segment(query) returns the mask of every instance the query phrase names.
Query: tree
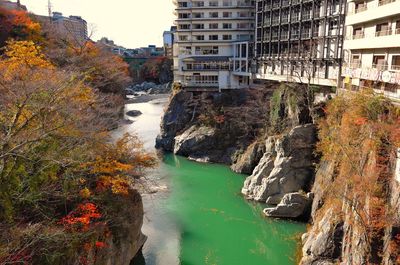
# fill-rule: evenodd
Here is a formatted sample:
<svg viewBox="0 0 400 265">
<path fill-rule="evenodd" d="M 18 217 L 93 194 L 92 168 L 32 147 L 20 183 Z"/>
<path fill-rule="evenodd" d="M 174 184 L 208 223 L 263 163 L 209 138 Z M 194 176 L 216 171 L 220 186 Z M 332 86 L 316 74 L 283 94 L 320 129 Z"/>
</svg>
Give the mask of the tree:
<svg viewBox="0 0 400 265">
<path fill-rule="evenodd" d="M 107 96 L 88 86 L 80 74 L 59 68 L 48 60 L 41 48 L 30 41 L 10 41 L 0 61 L 0 225 L 2 232 L 0 239 L 0 264 L 31 262 L 37 264 L 65 264 L 65 260 L 81 257 L 82 264 L 88 260 L 88 248 L 105 247 L 98 239 L 105 238 L 111 233 L 110 224 L 118 228 L 118 224 L 109 213 L 113 211 L 116 202 L 120 202 L 123 196 L 128 196 L 135 184 L 137 178 L 141 176 L 144 168 L 152 167 L 156 161 L 153 156 L 144 152 L 136 136 L 127 135 L 115 143 L 110 143 L 106 125 L 111 122 L 107 113 Z"/>
</svg>

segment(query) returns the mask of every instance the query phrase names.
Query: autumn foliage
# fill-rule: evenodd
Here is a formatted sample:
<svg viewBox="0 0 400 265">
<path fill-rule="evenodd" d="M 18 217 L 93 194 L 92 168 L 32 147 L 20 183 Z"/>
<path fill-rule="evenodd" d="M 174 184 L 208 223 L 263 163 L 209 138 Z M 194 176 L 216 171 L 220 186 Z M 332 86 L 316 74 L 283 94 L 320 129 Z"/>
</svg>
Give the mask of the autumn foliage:
<svg viewBox="0 0 400 265">
<path fill-rule="evenodd" d="M 55 54 L 71 54 L 62 65 L 52 51 L 53 46 L 40 42 L 42 46 L 27 36 L 40 28 L 23 13 L 17 12 L 9 12 L 4 15 L 4 9 L 1 18 L 6 19 L 11 27 L 4 36 L 14 36 L 17 26 L 23 40 L 8 40 L 0 58 L 0 226 L 2 232 L 0 236 L 0 264 L 71 264 L 64 260 L 78 261 L 82 264 L 95 264 L 95 253 L 107 248 L 106 242 L 118 228 L 119 222 L 111 216 L 124 200 L 131 195 L 138 179 L 142 177 L 145 169 L 155 165 L 155 157 L 143 151 L 142 145 L 135 135 L 126 135 L 115 141 L 110 141 L 109 124 L 115 121 L 115 116 L 109 115 L 110 106 L 116 97 L 99 92 L 117 92 L 123 84 L 114 85 L 118 78 L 126 76 L 126 69 L 120 60 L 107 54 L 103 55 L 102 51 L 91 43 L 86 43 L 83 50 L 74 49 L 70 46 L 59 46 Z M 113 67 L 114 61 L 120 62 L 121 68 Z"/>
<path fill-rule="evenodd" d="M 388 99 L 364 91 L 353 95 L 340 96 L 331 101 L 326 110 L 326 118 L 322 119 L 319 126 L 320 130 L 318 149 L 323 155 L 323 159 L 327 161 L 335 161 L 336 169 L 334 179 L 329 182 L 329 187 L 325 187 L 328 192 L 324 207 L 335 209 L 336 213 L 340 213 L 342 217 L 358 234 L 359 240 L 366 243 L 369 249 L 364 253 L 368 264 L 381 264 L 384 247 L 383 239 L 386 229 L 392 225 L 393 219 L 393 213 L 387 208 L 389 204 L 390 184 L 393 178 L 393 161 L 395 160 L 397 148 L 400 147 L 400 113 L 399 108 L 390 103 Z"/>
<path fill-rule="evenodd" d="M 34 21 L 29 17 L 28 13 L 22 10 L 9 10 L 4 8 L 0 6 L 0 47 L 4 45 L 6 41 L 10 38 L 22 40 L 23 39 L 38 40 L 40 37 L 40 31 L 41 29 L 40 24 Z"/>
</svg>

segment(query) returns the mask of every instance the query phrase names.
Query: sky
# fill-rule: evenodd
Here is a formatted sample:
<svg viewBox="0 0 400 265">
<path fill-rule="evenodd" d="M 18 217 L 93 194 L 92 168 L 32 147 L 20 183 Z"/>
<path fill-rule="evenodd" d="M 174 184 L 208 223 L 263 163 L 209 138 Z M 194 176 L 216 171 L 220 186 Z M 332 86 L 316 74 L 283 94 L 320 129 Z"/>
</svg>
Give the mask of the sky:
<svg viewBox="0 0 400 265">
<path fill-rule="evenodd" d="M 88 22 L 89 33 L 91 28 L 94 28 L 93 40 L 97 40 L 103 37 L 107 37 L 119 45 L 129 48 L 145 47 L 152 44 L 158 46 L 162 46 L 163 41 L 162 36 L 164 30 L 168 30 L 173 24 L 173 12 L 174 8 L 172 0 L 51 0 L 52 6 L 52 11 L 62 12 L 65 16 L 74 15 L 80 16 Z M 21 4 L 26 5 L 29 11 L 41 15 L 48 15 L 48 10 L 47 6 L 48 0 L 21 0 Z"/>
</svg>

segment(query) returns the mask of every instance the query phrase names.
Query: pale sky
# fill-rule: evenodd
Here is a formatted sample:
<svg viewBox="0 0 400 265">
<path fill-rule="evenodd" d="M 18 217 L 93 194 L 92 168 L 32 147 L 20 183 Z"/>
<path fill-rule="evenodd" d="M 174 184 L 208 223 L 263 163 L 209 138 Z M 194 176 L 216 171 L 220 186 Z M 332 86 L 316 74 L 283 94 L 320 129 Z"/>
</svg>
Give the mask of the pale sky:
<svg viewBox="0 0 400 265">
<path fill-rule="evenodd" d="M 90 29 L 93 24 L 95 28 L 95 32 L 92 39 L 97 40 L 104 36 L 113 40 L 117 44 L 129 48 L 145 47 L 151 44 L 162 46 L 162 35 L 164 30 L 168 30 L 173 24 L 173 12 L 174 8 L 172 0 L 51 0 L 52 6 L 52 11 L 62 12 L 65 16 L 74 15 L 80 16 L 87 21 Z M 29 11 L 41 15 L 47 15 L 48 11 L 47 6 L 48 0 L 21 0 L 21 4 L 26 5 Z"/>
</svg>

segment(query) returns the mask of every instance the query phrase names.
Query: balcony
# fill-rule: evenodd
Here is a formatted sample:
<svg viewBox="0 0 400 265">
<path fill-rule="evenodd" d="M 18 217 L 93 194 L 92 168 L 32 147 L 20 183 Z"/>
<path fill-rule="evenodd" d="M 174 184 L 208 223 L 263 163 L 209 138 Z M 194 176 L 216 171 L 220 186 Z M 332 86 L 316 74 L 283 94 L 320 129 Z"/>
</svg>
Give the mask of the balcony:
<svg viewBox="0 0 400 265">
<path fill-rule="evenodd" d="M 356 14 L 367 10 L 367 5 L 363 5 L 361 6 L 360 6 L 354 10 L 355 15 Z"/>
<path fill-rule="evenodd" d="M 388 65 L 384 64 L 372 64 L 372 68 L 382 71 L 384 71 L 388 70 Z"/>
<path fill-rule="evenodd" d="M 283 16 L 285 17 L 281 17 L 281 22 L 284 23 L 288 23 L 289 21 L 289 17 L 287 16 Z"/>
<path fill-rule="evenodd" d="M 376 37 L 387 36 L 392 34 L 392 30 L 390 29 L 385 30 L 377 31 L 375 34 Z"/>
<path fill-rule="evenodd" d="M 346 40 L 350 40 L 363 39 L 365 36 L 364 32 L 359 32 L 353 35 L 346 36 Z"/>
<path fill-rule="evenodd" d="M 396 1 L 397 0 L 379 0 L 378 5 L 378 6 L 382 6 L 388 4 L 389 4 Z"/>
<path fill-rule="evenodd" d="M 289 36 L 289 33 L 287 32 L 282 32 L 281 35 L 281 40 L 288 40 Z"/>
<path fill-rule="evenodd" d="M 394 16 L 397 16 L 400 12 L 400 0 L 395 1 L 391 0 L 381 0 L 383 4 L 377 3 L 379 2 L 374 2 L 369 5 L 367 9 L 362 12 L 357 12 L 359 13 L 353 12 L 352 14 L 350 11 L 346 19 L 346 25 L 349 26 L 349 25 L 364 24 L 370 21 L 378 20 Z"/>
<path fill-rule="evenodd" d="M 305 31 L 307 32 L 303 32 L 301 38 L 303 39 L 307 39 L 311 38 L 311 31 Z"/>
<path fill-rule="evenodd" d="M 307 20 L 311 19 L 311 13 L 303 13 L 302 16 L 302 20 Z"/>
<path fill-rule="evenodd" d="M 378 31 L 378 32 L 368 34 L 362 33 L 346 37 L 345 43 L 344 45 L 349 49 L 366 49 L 389 48 L 398 47 L 400 42 L 400 30 L 396 29 L 395 31 L 389 29 L 389 30 Z"/>
</svg>

